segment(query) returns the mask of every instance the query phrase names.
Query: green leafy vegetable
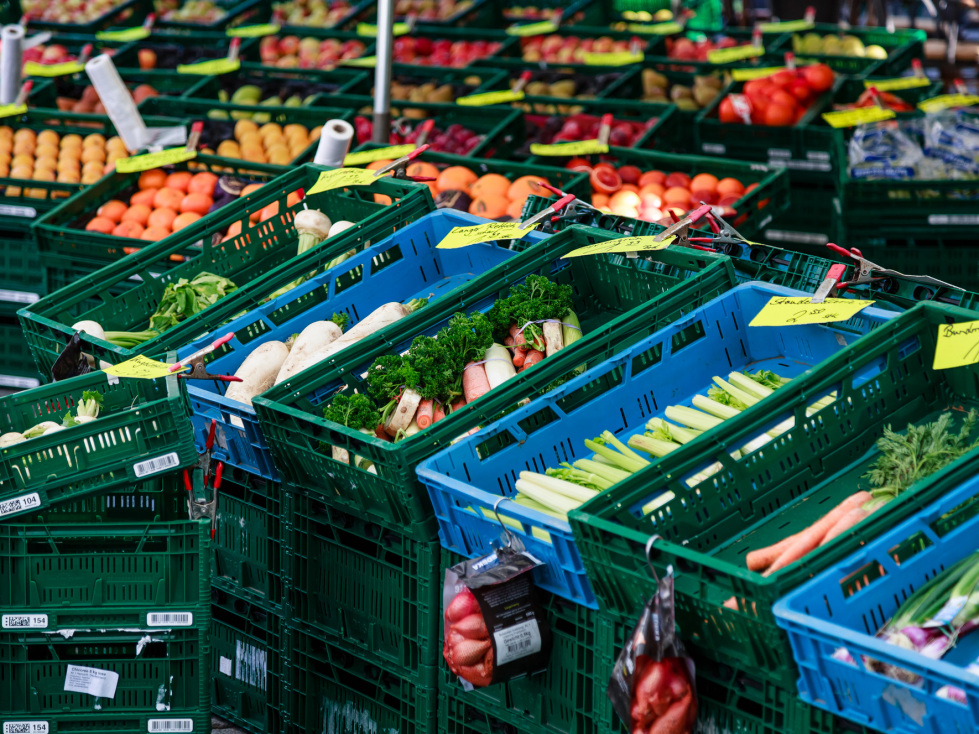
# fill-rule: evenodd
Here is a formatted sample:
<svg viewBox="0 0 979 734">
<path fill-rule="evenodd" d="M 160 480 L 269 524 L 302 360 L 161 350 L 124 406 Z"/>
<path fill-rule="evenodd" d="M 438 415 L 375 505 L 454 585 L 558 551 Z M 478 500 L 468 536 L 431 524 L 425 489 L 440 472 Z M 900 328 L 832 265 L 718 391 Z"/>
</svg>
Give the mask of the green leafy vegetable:
<svg viewBox="0 0 979 734">
<path fill-rule="evenodd" d="M 724 405 L 741 410 L 747 409 L 747 404 L 718 387 L 711 387 L 708 391 L 708 397 Z"/>
<path fill-rule="evenodd" d="M 62 424 L 65 428 L 73 427 L 82 424 L 69 412 L 65 414 L 63 419 Z"/>
<path fill-rule="evenodd" d="M 543 276 L 531 275 L 526 278 L 524 283 L 512 287 L 507 298 L 497 300 L 487 315 L 496 336 L 501 342 L 509 335 L 509 327 L 514 323 L 521 327 L 529 322 L 561 318 L 573 307 L 572 298 L 572 287 L 565 285 L 560 285 Z M 530 324 L 524 331 L 524 338 L 531 343 L 543 343 L 543 333 L 539 324 Z"/>
<path fill-rule="evenodd" d="M 341 331 L 345 331 L 350 323 L 350 318 L 348 314 L 343 312 L 333 314 L 330 320 L 338 326 Z"/>
<path fill-rule="evenodd" d="M 384 355 L 377 358 L 368 370 L 366 378 L 368 385 L 368 393 L 376 404 L 384 406 L 381 410 L 381 423 L 386 422 L 390 414 L 396 407 L 399 398 L 404 389 L 418 389 L 419 377 L 407 358 L 400 355 Z"/>
<path fill-rule="evenodd" d="M 337 395 L 324 410 L 324 418 L 356 430 L 365 429 L 373 430 L 381 421 L 380 414 L 369 397 L 361 393 L 356 393 L 352 395 Z"/>
<path fill-rule="evenodd" d="M 92 418 L 97 418 L 104 400 L 103 395 L 98 391 L 83 391 L 82 397 L 76 408 L 78 416 L 88 416 Z"/>
</svg>

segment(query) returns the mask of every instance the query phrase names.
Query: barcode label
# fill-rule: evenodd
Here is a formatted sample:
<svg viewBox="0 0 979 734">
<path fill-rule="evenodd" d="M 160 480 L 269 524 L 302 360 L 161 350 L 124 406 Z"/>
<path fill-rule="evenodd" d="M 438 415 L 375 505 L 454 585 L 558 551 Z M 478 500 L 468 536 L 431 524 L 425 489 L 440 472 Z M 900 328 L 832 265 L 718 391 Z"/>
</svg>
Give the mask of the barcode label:
<svg viewBox="0 0 979 734">
<path fill-rule="evenodd" d="M 149 719 L 147 729 L 148 732 L 193 732 L 193 719 Z"/>
<path fill-rule="evenodd" d="M 189 612 L 147 612 L 147 625 L 152 627 L 169 626 L 193 626 L 193 614 Z"/>
<path fill-rule="evenodd" d="M 168 454 L 141 462 L 134 465 L 134 473 L 139 478 L 177 467 L 179 464 L 179 458 L 177 452 L 173 452 Z"/>
<path fill-rule="evenodd" d="M 8 302 L 25 303 L 34 303 L 39 300 L 40 296 L 36 293 L 11 290 L 0 289 L 0 300 Z"/>
<path fill-rule="evenodd" d="M 497 665 L 502 665 L 511 661 L 539 652 L 541 648 L 541 640 L 539 627 L 536 620 L 532 619 L 525 622 L 498 630 L 494 634 L 496 645 Z"/>
<path fill-rule="evenodd" d="M 33 629 L 37 628 L 42 629 L 48 627 L 48 615 L 44 614 L 4 614 L 1 621 L 3 629 Z"/>
<path fill-rule="evenodd" d="M 0 517 L 37 509 L 41 506 L 40 498 L 38 493 L 32 493 L 23 496 L 0 502 Z"/>
<path fill-rule="evenodd" d="M 928 216 L 928 225 L 949 225 L 970 226 L 979 224 L 979 215 L 949 215 L 933 214 Z"/>
<path fill-rule="evenodd" d="M 36 209 L 29 207 L 5 205 L 0 205 L 0 215 L 14 216 L 31 218 L 35 218 L 37 214 Z"/>
<path fill-rule="evenodd" d="M 47 721 L 12 721 L 3 723 L 3 734 L 49 734 L 49 725 Z"/>
</svg>

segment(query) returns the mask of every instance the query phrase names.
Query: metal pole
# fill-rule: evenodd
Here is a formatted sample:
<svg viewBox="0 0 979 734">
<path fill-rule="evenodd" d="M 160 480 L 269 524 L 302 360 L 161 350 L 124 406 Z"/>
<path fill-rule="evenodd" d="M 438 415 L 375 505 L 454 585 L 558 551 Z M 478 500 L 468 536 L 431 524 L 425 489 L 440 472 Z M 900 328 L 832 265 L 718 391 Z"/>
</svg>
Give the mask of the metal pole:
<svg viewBox="0 0 979 734">
<path fill-rule="evenodd" d="M 390 97 L 392 76 L 394 0 L 378 0 L 375 82 L 374 89 L 373 143 L 389 143 L 391 118 L 390 107 Z"/>
</svg>

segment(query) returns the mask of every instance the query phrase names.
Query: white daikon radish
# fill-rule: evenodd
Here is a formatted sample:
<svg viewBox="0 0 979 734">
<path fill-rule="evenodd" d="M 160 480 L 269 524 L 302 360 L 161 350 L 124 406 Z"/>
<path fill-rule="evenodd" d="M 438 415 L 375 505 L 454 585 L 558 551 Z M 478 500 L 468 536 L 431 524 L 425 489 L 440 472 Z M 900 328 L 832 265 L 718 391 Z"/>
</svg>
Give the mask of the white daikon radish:
<svg viewBox="0 0 979 734">
<path fill-rule="evenodd" d="M 399 432 L 408 429 L 414 418 L 421 400 L 421 395 L 416 391 L 412 389 L 405 389 L 402 394 L 397 406 L 388 419 L 383 429 L 392 437 L 395 437 Z"/>
<path fill-rule="evenodd" d="M 342 332 L 338 325 L 331 321 L 318 321 L 310 324 L 302 331 L 293 344 L 289 353 L 276 376 L 275 384 L 281 380 L 277 377 L 283 370 L 288 374 L 293 372 L 296 363 L 305 361 L 310 354 L 324 348 L 334 341 L 342 336 Z"/>
<path fill-rule="evenodd" d="M 251 405 L 253 398 L 271 388 L 282 365 L 289 354 L 289 350 L 282 342 L 270 341 L 258 346 L 245 360 L 234 374 L 243 381 L 230 383 L 225 395 L 227 399 Z M 232 415 L 232 423 L 243 429 L 243 424 L 240 418 Z"/>
<path fill-rule="evenodd" d="M 501 345 L 495 343 L 485 351 L 484 359 L 484 367 L 491 390 L 495 388 L 516 375 L 509 351 Z"/>
<path fill-rule="evenodd" d="M 9 432 L 0 436 L 0 448 L 5 448 L 28 440 L 23 435 L 17 432 Z"/>
</svg>

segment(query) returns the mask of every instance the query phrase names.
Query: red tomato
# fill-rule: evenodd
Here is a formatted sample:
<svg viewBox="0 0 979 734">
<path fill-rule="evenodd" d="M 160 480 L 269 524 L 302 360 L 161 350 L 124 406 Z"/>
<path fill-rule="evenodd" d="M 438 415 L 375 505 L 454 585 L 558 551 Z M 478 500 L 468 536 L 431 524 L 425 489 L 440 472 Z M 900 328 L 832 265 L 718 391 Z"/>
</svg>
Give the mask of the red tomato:
<svg viewBox="0 0 979 734">
<path fill-rule="evenodd" d="M 764 124 L 770 126 L 789 126 L 795 123 L 796 117 L 795 109 L 778 104 L 773 103 L 767 106 L 765 113 Z"/>
<path fill-rule="evenodd" d="M 794 72 L 788 70 L 784 70 L 775 73 L 769 78 L 773 84 L 777 85 L 778 87 L 785 88 L 792 84 L 796 78 Z"/>
<path fill-rule="evenodd" d="M 750 117 L 753 124 L 760 125 L 767 124 L 765 123 L 767 109 L 769 105 L 768 101 L 765 99 L 761 99 L 754 103 L 753 103 Z"/>
<path fill-rule="evenodd" d="M 722 123 L 738 123 L 742 121 L 735 110 L 734 104 L 729 97 L 725 97 L 721 102 L 718 110 L 719 118 Z"/>
<path fill-rule="evenodd" d="M 824 64 L 816 64 L 804 68 L 802 72 L 806 81 L 812 90 L 817 93 L 824 92 L 832 88 L 835 77 L 834 71 Z"/>
<path fill-rule="evenodd" d="M 743 94 L 753 101 L 766 98 L 771 85 L 764 79 L 756 79 L 746 82 L 743 88 Z"/>
<path fill-rule="evenodd" d="M 788 90 L 800 103 L 805 104 L 812 97 L 812 90 L 805 80 L 801 79 L 797 79 L 789 86 Z"/>
<path fill-rule="evenodd" d="M 769 100 L 770 104 L 774 106 L 774 105 L 786 107 L 792 110 L 793 116 L 798 103 L 796 99 L 790 92 L 780 89 L 773 93 Z"/>
</svg>

